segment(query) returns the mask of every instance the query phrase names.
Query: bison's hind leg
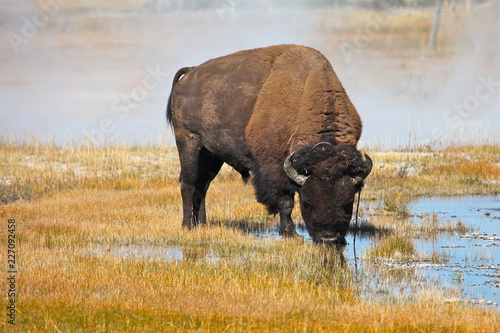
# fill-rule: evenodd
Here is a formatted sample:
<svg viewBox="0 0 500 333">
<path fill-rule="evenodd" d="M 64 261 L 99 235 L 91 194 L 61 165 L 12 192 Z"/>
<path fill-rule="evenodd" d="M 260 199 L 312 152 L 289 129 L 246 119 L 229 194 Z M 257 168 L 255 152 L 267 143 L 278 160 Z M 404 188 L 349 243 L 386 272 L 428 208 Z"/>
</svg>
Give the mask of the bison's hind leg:
<svg viewBox="0 0 500 333">
<path fill-rule="evenodd" d="M 182 225 L 189 228 L 196 227 L 197 225 L 206 223 L 206 218 L 205 197 L 211 181 L 215 178 L 222 166 L 223 162 L 204 147 L 195 147 L 191 146 L 190 149 L 179 149 L 179 154 L 181 162 L 181 173 L 180 178 L 182 199 L 183 203 L 183 220 Z"/>
<path fill-rule="evenodd" d="M 198 178 L 197 182 L 196 187 L 197 194 L 195 194 L 195 198 L 193 206 L 193 210 L 195 212 L 198 201 L 200 201 L 200 205 L 198 213 L 198 222 L 202 224 L 206 224 L 206 209 L 205 202 L 206 194 L 210 185 L 211 181 L 215 178 L 223 165 L 223 161 L 219 159 L 214 155 L 204 148 L 200 153 L 200 167 L 198 173 Z"/>
</svg>

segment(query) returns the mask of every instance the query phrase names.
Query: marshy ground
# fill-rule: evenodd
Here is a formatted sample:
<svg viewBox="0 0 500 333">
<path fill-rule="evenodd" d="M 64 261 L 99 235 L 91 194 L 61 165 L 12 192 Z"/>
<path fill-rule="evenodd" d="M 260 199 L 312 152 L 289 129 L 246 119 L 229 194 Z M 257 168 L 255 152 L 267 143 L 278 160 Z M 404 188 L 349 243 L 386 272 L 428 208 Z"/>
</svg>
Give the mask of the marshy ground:
<svg viewBox="0 0 500 333">
<path fill-rule="evenodd" d="M 448 232 L 467 232 L 467 221 L 436 221 L 430 211 L 425 223 L 410 225 L 401 219 L 409 213 L 406 203 L 421 196 L 492 195 L 499 193 L 500 149 L 494 146 L 458 147 L 437 151 L 368 151 L 376 163 L 362 195 L 362 220 L 369 216 L 369 221 L 360 225 L 360 232 L 379 233 L 380 239 L 371 243 L 359 256 L 363 260 L 381 264 L 389 262 L 399 265 L 393 269 L 359 270 L 350 259 L 345 265 L 338 254 L 305 240 L 282 240 L 255 237 L 247 230 L 274 227 L 278 219 L 267 215 L 264 208 L 255 201 L 252 187 L 244 185 L 236 172 L 224 168 L 209 190 L 208 205 L 209 226 L 189 231 L 181 228 L 181 203 L 177 179 L 179 168 L 175 150 L 155 147 L 89 147 L 65 148 L 33 144 L 18 145 L 4 142 L 0 145 L 2 178 L 0 216 L 3 221 L 16 219 L 18 281 L 17 328 L 26 331 L 130 331 L 154 330 L 175 331 L 269 331 L 274 330 L 328 332 L 334 330 L 357 332 L 365 330 L 402 331 L 406 330 L 493 332 L 500 324 L 497 310 L 460 301 L 460 292 L 425 279 L 409 264 L 417 262 L 441 262 L 440 253 L 424 258 L 415 237 L 429 237 Z M 393 289 L 402 281 L 418 287 L 405 293 Z M 366 290 L 375 285 L 379 297 L 367 297 Z M 1 238 L 1 244 L 8 244 L 5 232 Z M 293 215 L 300 224 L 300 214 L 297 210 Z M 369 202 L 379 202 L 373 210 Z M 345 252 L 353 251 L 350 243 Z"/>
<path fill-rule="evenodd" d="M 466 9 L 461 1 L 445 2 L 436 46 L 427 47 L 435 8 L 356 9 L 345 7 L 275 7 L 271 2 L 216 1 L 216 7 L 192 10 L 175 5 L 198 5 L 200 1 L 108 1 L 0 2 L 3 35 L 24 37 L 19 45 L 5 37 L 0 45 L 2 59 L 0 145 L 0 223 L 6 227 L 0 235 L 6 266 L 10 235 L 15 234 L 16 297 L 4 296 L 5 303 L 16 300 L 15 330 L 29 332 L 128 332 L 132 331 L 203 332 L 367 332 L 446 331 L 457 332 L 495 332 L 499 330 L 498 307 L 462 291 L 471 284 L 463 271 L 451 271 L 451 286 L 447 276 L 435 278 L 422 273 L 422 265 L 442 267 L 453 264 L 453 250 L 465 252 L 466 266 L 477 260 L 488 268 L 488 287 L 498 298 L 498 246 L 478 247 L 474 244 L 499 244 L 492 232 L 478 230 L 468 217 L 455 217 L 443 212 L 442 206 L 415 211 L 415 201 L 433 198 L 484 196 L 498 198 L 500 191 L 500 150 L 498 143 L 498 18 L 499 7 L 496 1 L 471 2 L 473 8 Z M 364 121 L 362 149 L 373 157 L 375 166 L 362 193 L 358 238 L 354 247 L 353 233 L 342 256 L 304 240 L 279 240 L 273 233 L 277 220 L 255 201 L 252 187 L 242 183 L 238 174 L 224 167 L 208 192 L 208 226 L 191 231 L 182 230 L 177 151 L 166 143 L 165 107 L 175 71 L 237 50 L 283 43 L 305 44 L 321 50 L 330 60 Z M 491 223 L 498 223 L 496 211 L 476 205 Z M 430 247 L 429 243 L 448 235 L 459 237 L 442 246 Z M 465 113 L 454 113 L 453 105 L 471 103 Z M 7 313 L 0 322 L 1 331 L 11 328 Z M 470 241 L 459 236 L 477 238 L 468 254 Z M 51 9 L 46 22 L 42 5 Z M 299 210 L 292 217 L 301 225 Z M 148 141 L 153 144 L 137 147 L 132 145 Z M 102 145 L 118 141 L 129 145 Z M 31 31 L 25 25 L 38 23 Z M 38 139 L 24 140 L 33 133 Z M 4 280 L 3 291 L 11 287 Z"/>
</svg>

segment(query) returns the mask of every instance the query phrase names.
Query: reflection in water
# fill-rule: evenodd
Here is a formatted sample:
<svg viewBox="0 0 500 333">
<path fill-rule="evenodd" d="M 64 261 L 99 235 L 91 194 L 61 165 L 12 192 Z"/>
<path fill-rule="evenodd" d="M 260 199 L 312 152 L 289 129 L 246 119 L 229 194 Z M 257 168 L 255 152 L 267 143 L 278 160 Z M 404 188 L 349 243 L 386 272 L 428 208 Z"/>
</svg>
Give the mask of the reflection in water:
<svg viewBox="0 0 500 333">
<path fill-rule="evenodd" d="M 389 260 L 376 264 L 361 259 L 361 269 L 369 273 L 365 285 L 378 284 L 371 279 L 387 280 L 385 275 L 387 271 L 398 272 L 402 269 L 408 271 L 413 271 L 414 276 L 408 281 L 401 281 L 400 286 L 407 285 L 414 292 L 426 285 L 437 287 L 449 291 L 449 299 L 457 299 L 468 300 L 473 303 L 486 304 L 500 311 L 500 265 L 498 261 L 500 254 L 500 239 L 496 235 L 500 218 L 500 196 L 471 196 L 452 198 L 424 198 L 409 204 L 410 222 L 418 226 L 424 223 L 423 215 L 436 216 L 439 220 L 448 221 L 455 225 L 463 222 L 470 230 L 436 233 L 432 238 L 415 237 L 413 243 L 420 256 L 430 258 L 425 261 L 398 262 L 397 260 Z M 358 238 L 356 245 L 356 251 L 362 255 L 378 238 L 365 234 Z M 349 263 L 356 260 L 349 255 Z M 391 286 L 394 281 L 385 285 Z"/>
<path fill-rule="evenodd" d="M 471 302 L 490 305 L 500 309 L 500 238 L 497 234 L 500 222 L 500 196 L 466 196 L 450 198 L 424 198 L 410 203 L 408 208 L 409 214 L 409 222 L 421 226 L 425 220 L 423 216 L 433 216 L 438 219 L 450 221 L 453 226 L 462 223 L 472 229 L 467 232 L 442 232 L 428 238 L 417 237 L 412 241 L 418 253 L 430 260 L 406 262 L 388 259 L 384 262 L 374 263 L 363 258 L 367 249 L 379 239 L 390 234 L 390 229 L 374 226 L 365 219 L 360 219 L 354 242 L 354 228 L 352 227 L 346 238 L 349 244 L 344 251 L 348 263 L 353 266 L 358 277 L 363 280 L 363 292 L 366 298 L 394 297 L 401 300 L 403 295 L 407 294 L 406 298 L 425 287 L 438 287 L 447 289 L 451 300 L 456 295 Z M 253 229 L 250 233 L 261 239 L 280 239 L 277 226 L 270 228 Z M 307 241 L 311 241 L 304 224 L 298 224 L 297 231 Z M 380 203 L 367 202 L 368 206 L 380 206 Z"/>
</svg>

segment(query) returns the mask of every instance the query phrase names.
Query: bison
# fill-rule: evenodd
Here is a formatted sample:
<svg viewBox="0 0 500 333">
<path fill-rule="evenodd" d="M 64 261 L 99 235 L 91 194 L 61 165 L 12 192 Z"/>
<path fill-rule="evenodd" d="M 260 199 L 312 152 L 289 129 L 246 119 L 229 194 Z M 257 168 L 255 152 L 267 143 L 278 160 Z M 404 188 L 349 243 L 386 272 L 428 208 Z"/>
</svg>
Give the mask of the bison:
<svg viewBox="0 0 500 333">
<path fill-rule="evenodd" d="M 314 243 L 323 243 L 340 247 L 346 245 L 345 237 L 352 215 L 354 196 L 363 187 L 363 181 L 371 171 L 372 161 L 368 155 L 361 154 L 356 147 L 361 134 L 361 120 L 329 62 L 319 51 L 308 47 L 295 45 L 279 45 L 243 51 L 210 60 L 196 67 L 181 68 L 175 75 L 167 109 L 167 119 L 174 131 L 181 166 L 180 183 L 183 206 L 183 226 L 190 228 L 206 222 L 205 197 L 210 184 L 224 163 L 234 168 L 247 180 L 251 173 L 257 200 L 266 206 L 270 214 L 280 214 L 280 235 L 290 237 L 297 235 L 291 215 L 294 204 L 294 193 L 299 192 L 301 214 Z"/>
</svg>

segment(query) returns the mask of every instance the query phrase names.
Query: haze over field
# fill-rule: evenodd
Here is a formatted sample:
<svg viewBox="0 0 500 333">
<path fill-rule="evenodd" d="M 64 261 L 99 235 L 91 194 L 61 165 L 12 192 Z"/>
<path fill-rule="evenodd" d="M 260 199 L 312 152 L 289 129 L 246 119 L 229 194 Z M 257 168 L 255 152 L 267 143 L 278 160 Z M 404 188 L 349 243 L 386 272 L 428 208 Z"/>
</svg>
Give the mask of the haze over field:
<svg viewBox="0 0 500 333">
<path fill-rule="evenodd" d="M 331 62 L 364 122 L 362 145 L 390 147 L 457 142 L 473 139 L 478 143 L 490 142 L 499 143 L 500 117 L 500 42 L 499 5 L 497 1 L 473 2 L 469 10 L 457 0 L 454 7 L 443 7 L 436 46 L 431 49 L 427 44 L 435 8 L 401 8 L 367 9 L 327 6 L 306 6 L 304 1 L 265 2 L 233 1 L 214 1 L 206 8 L 186 8 L 190 2 L 180 2 L 185 8 L 165 6 L 172 1 L 131 1 L 92 2 L 92 8 L 87 2 L 50 0 L 45 2 L 28 1 L 22 2 L 0 1 L 0 61 L 0 137 L 23 138 L 33 135 L 45 140 L 55 136 L 60 144 L 86 138 L 92 143 L 163 143 L 165 139 L 174 144 L 164 116 L 173 76 L 180 67 L 197 65 L 209 59 L 243 49 L 288 43 L 308 45 L 322 51 Z"/>
</svg>

